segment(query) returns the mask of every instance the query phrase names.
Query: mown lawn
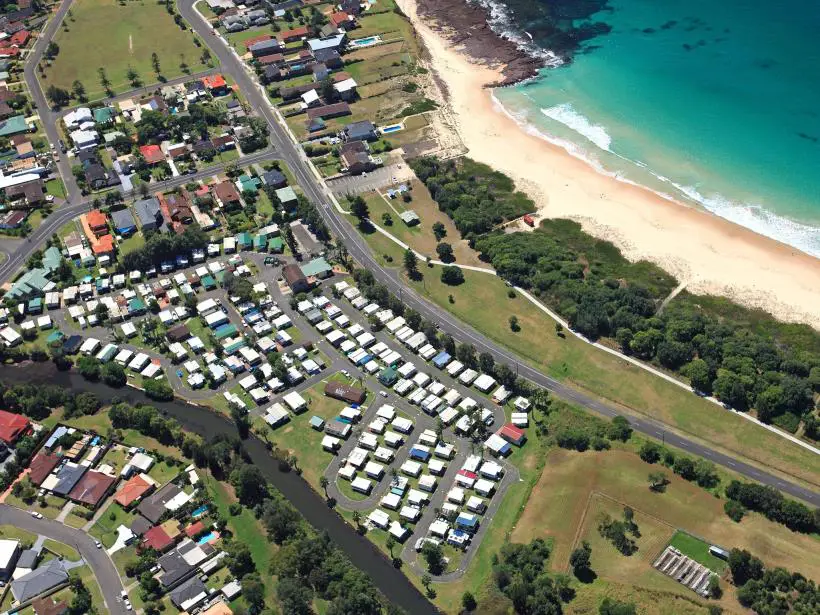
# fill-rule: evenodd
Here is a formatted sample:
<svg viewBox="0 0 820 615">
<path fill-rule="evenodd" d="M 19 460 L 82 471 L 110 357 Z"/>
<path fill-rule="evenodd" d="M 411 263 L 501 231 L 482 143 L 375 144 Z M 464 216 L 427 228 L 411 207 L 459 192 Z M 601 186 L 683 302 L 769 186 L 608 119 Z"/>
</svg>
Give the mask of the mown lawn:
<svg viewBox="0 0 820 615">
<path fill-rule="evenodd" d="M 116 529 L 121 525 L 128 527 L 136 516 L 136 514 L 125 510 L 117 503 L 113 501 L 102 514 L 96 523 L 90 528 L 89 533 L 97 539 L 101 541 L 106 548 L 112 547 L 117 537 L 117 533 Z"/>
<path fill-rule="evenodd" d="M 54 40 L 61 50 L 42 78 L 45 88 L 54 85 L 70 91 L 75 80 L 79 80 L 85 87 L 87 98 L 94 100 L 106 96 L 98 70 L 103 67 L 114 93 L 133 89 L 126 74 L 130 66 L 145 84 L 157 83 L 157 77 L 152 66 L 152 53 L 157 53 L 162 76 L 169 79 L 183 75 L 181 63 L 185 62 L 191 72 L 201 71 L 206 67 L 200 60 L 203 49 L 195 46 L 192 34 L 178 27 L 162 4 L 143 0 L 131 0 L 121 5 L 113 0 L 78 0 L 72 6 L 72 16 L 65 19 L 63 26 L 57 33 Z"/>
</svg>

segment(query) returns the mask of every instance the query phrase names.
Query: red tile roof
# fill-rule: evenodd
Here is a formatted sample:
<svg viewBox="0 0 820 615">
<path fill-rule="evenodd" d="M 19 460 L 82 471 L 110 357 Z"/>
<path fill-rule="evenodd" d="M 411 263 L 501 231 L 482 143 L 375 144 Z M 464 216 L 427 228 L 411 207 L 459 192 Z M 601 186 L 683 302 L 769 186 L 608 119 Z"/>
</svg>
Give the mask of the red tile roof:
<svg viewBox="0 0 820 615">
<path fill-rule="evenodd" d="M 22 415 L 0 410 L 0 439 L 7 444 L 12 444 L 29 429 L 30 425 L 29 419 Z"/>
<path fill-rule="evenodd" d="M 103 255 L 108 254 L 114 252 L 114 244 L 113 237 L 109 234 L 105 234 L 98 238 L 98 240 L 93 246 L 92 250 L 94 254 L 99 255 Z"/>
<path fill-rule="evenodd" d="M 276 53 L 259 57 L 255 60 L 259 63 L 263 65 L 272 64 L 284 61 L 284 55 L 280 53 Z"/>
<path fill-rule="evenodd" d="M 207 76 L 202 78 L 202 82 L 205 87 L 211 90 L 215 89 L 224 88 L 227 84 L 224 78 L 221 74 L 217 74 L 212 76 Z"/>
<path fill-rule="evenodd" d="M 186 535 L 191 538 L 193 538 L 202 532 L 206 529 L 204 524 L 200 521 L 196 521 L 196 522 L 188 526 L 185 530 Z"/>
<path fill-rule="evenodd" d="M 330 22 L 335 26 L 338 27 L 349 20 L 349 16 L 345 11 L 333 12 L 329 17 Z"/>
<path fill-rule="evenodd" d="M 29 467 L 29 477 L 32 482 L 39 486 L 58 464 L 61 458 L 57 455 L 40 452 L 31 460 Z"/>
<path fill-rule="evenodd" d="M 525 438 L 525 432 L 511 423 L 509 423 L 502 426 L 497 432 L 499 436 L 512 443 L 519 445 Z"/>
<path fill-rule="evenodd" d="M 10 40 L 11 45 L 24 46 L 29 40 L 30 36 L 30 32 L 26 30 L 21 30 L 11 35 Z"/>
<path fill-rule="evenodd" d="M 88 223 L 92 230 L 107 226 L 107 222 L 108 218 L 106 214 L 100 211 L 95 209 L 88 212 L 87 217 Z"/>
<path fill-rule="evenodd" d="M 69 494 L 69 499 L 80 502 L 89 506 L 94 507 L 105 497 L 111 487 L 115 484 L 117 479 L 97 471 L 93 470 L 89 470 L 82 477 Z"/>
<path fill-rule="evenodd" d="M 274 36 L 267 34 L 262 35 L 250 38 L 244 41 L 243 45 L 248 49 L 252 46 L 257 43 L 266 41 L 271 40 Z"/>
<path fill-rule="evenodd" d="M 141 497 L 151 490 L 155 485 L 145 480 L 141 475 L 137 474 L 130 478 L 117 493 L 114 499 L 118 503 L 124 507 L 128 507 Z"/>
<path fill-rule="evenodd" d="M 143 536 L 143 544 L 147 547 L 152 548 L 160 552 L 164 551 L 171 547 L 174 543 L 174 541 L 161 526 L 156 526 L 145 532 Z"/>
<path fill-rule="evenodd" d="M 161 148 L 157 145 L 144 145 L 139 148 L 140 152 L 148 164 L 152 164 L 162 162 L 165 158 Z"/>
<path fill-rule="evenodd" d="M 305 25 L 301 27 L 297 28 L 280 32 L 278 38 L 281 40 L 286 41 L 293 38 L 300 38 L 308 35 L 308 29 Z"/>
</svg>

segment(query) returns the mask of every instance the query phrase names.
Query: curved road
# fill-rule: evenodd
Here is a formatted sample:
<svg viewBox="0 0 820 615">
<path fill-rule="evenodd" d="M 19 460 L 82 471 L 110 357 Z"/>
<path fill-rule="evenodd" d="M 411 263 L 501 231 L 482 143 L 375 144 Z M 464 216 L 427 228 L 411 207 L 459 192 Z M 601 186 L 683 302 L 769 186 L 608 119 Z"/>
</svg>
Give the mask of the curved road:
<svg viewBox="0 0 820 615">
<path fill-rule="evenodd" d="M 305 154 L 294 142 L 269 103 L 261 87 L 250 70 L 213 30 L 193 7 L 195 0 L 179 0 L 178 7 L 182 16 L 209 45 L 225 71 L 232 75 L 254 109 L 268 121 L 276 148 L 295 175 L 298 182 L 311 202 L 315 204 L 332 232 L 343 240 L 351 257 L 373 273 L 377 280 L 412 308 L 456 339 L 473 344 L 479 352 L 489 352 L 496 360 L 505 362 L 521 376 L 561 397 L 607 417 L 627 414 L 633 428 L 639 432 L 695 455 L 700 456 L 750 479 L 769 485 L 820 508 L 820 494 L 757 468 L 716 450 L 672 432 L 662 423 L 629 413 L 628 409 L 617 408 L 558 381 L 530 367 L 508 351 L 437 306 L 428 302 L 402 283 L 399 271 L 383 269 L 373 257 L 367 245 L 345 217 L 333 207 L 326 187 L 321 185 L 311 170 Z"/>
<path fill-rule="evenodd" d="M 93 538 L 81 530 L 70 527 L 46 518 L 36 519 L 27 512 L 5 504 L 0 504 L 0 525 L 8 524 L 49 538 L 76 548 L 94 573 L 103 595 L 107 612 L 122 615 L 126 615 L 127 611 L 120 598 L 123 586 L 116 568 L 104 549 L 97 549 Z"/>
</svg>

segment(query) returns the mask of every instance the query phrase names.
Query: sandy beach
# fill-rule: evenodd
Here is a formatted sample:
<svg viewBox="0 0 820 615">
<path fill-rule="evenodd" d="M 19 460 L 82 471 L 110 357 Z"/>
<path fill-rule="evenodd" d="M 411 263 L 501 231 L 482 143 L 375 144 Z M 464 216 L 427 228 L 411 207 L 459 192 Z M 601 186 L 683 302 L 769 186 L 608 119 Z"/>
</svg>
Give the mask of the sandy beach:
<svg viewBox="0 0 820 615">
<path fill-rule="evenodd" d="M 506 173 L 538 204 L 540 216 L 577 219 L 589 233 L 614 242 L 630 260 L 648 259 L 676 276 L 692 292 L 727 296 L 742 304 L 764 309 L 784 321 L 806 323 L 820 329 L 820 260 L 703 211 L 665 199 L 651 191 L 607 177 L 559 147 L 525 131 L 494 102 L 487 84 L 503 81 L 500 69 L 473 62 L 417 15 L 415 0 L 396 0 L 414 24 L 429 53 L 430 67 L 446 85 L 450 119 L 471 157 Z"/>
</svg>

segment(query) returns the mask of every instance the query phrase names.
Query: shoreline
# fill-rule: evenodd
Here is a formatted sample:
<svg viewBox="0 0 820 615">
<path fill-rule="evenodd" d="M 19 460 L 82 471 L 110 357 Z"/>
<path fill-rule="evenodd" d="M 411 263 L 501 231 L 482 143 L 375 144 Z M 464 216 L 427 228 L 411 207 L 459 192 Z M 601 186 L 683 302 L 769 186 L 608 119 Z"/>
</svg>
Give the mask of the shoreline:
<svg viewBox="0 0 820 615">
<path fill-rule="evenodd" d="M 398 5 L 414 26 L 427 51 L 429 67 L 445 85 L 448 117 L 471 157 L 505 173 L 536 202 L 539 218 L 569 218 L 580 222 L 587 233 L 613 242 L 629 260 L 649 260 L 684 282 L 690 292 L 727 297 L 745 306 L 765 310 L 781 321 L 806 323 L 820 330 L 820 260 L 706 211 L 665 198 L 647 188 L 631 184 L 601 173 L 560 147 L 526 130 L 495 102 L 491 88 L 509 79 L 504 53 L 486 52 L 488 32 L 496 41 L 501 40 L 487 25 L 478 38 L 469 24 L 470 34 L 453 34 L 454 22 L 429 24 L 434 14 L 420 18 L 419 0 L 397 0 Z"/>
</svg>

